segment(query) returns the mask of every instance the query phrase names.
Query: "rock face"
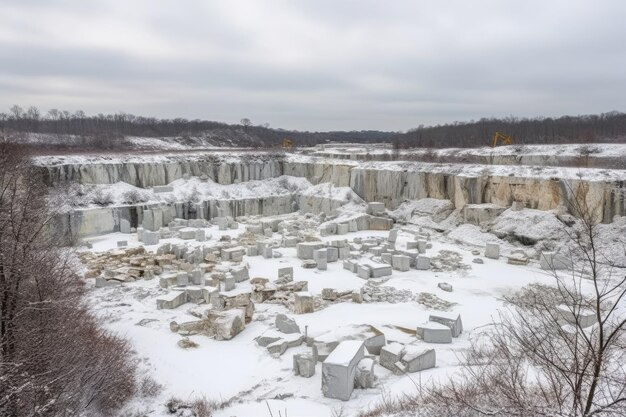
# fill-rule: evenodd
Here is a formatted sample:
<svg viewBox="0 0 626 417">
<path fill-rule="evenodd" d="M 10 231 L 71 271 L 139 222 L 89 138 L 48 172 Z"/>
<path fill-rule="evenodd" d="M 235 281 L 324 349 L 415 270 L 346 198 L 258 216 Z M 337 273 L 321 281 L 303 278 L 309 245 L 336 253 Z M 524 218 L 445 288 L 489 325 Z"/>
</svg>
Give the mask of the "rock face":
<svg viewBox="0 0 626 417">
<path fill-rule="evenodd" d="M 585 181 L 572 174 L 567 178 L 534 177 L 532 172 L 512 168 L 511 175 L 492 175 L 483 169 L 480 174 L 458 174 L 458 168 L 414 163 L 388 163 L 371 166 L 366 163 L 340 165 L 312 158 L 308 163 L 273 157 L 242 158 L 239 162 L 222 161 L 219 156 L 209 155 L 198 156 L 175 156 L 137 162 L 132 159 L 126 162 L 61 163 L 39 166 L 48 185 L 63 184 L 74 182 L 84 184 L 112 184 L 120 181 L 142 188 L 166 185 L 185 176 L 203 176 L 221 184 L 267 179 L 287 175 L 306 178 L 313 184 L 328 182 L 338 187 L 348 187 L 363 201 L 382 203 L 386 208 L 393 209 L 405 201 L 429 198 L 451 200 L 456 210 L 463 210 L 466 205 L 487 204 L 508 207 L 515 202 L 530 209 L 549 210 L 564 206 L 574 197 L 582 200 L 590 207 L 593 221 L 609 223 L 615 215 L 626 216 L 626 205 L 622 196 L 626 188 L 626 182 L 609 176 L 606 180 Z M 136 228 L 142 217 L 143 206 L 75 210 L 57 217 L 54 226 L 68 235 L 89 236 L 120 231 L 120 219 L 126 219 Z M 214 200 L 201 202 L 201 214 L 207 218 L 216 217 L 218 205 L 223 211 L 222 216 L 237 216 L 253 214 L 272 215 L 285 214 L 298 209 L 300 196 L 287 195 L 235 200 Z M 182 203 L 174 203 L 165 210 L 175 212 L 175 217 L 189 218 L 189 208 Z M 369 228 L 381 230 L 390 229 L 384 218 L 373 217 Z M 323 211 L 334 209 L 346 201 L 338 200 L 328 206 L 315 208 Z M 302 208 L 316 206 L 305 202 Z"/>
</svg>

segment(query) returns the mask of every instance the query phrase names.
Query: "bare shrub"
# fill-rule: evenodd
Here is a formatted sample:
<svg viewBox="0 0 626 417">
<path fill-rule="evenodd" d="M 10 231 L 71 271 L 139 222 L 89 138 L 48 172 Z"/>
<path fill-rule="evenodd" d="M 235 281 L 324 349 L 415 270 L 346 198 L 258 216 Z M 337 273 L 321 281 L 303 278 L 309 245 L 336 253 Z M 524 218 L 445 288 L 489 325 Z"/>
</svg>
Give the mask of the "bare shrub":
<svg viewBox="0 0 626 417">
<path fill-rule="evenodd" d="M 104 192 L 102 189 L 98 188 L 94 191 L 91 200 L 94 204 L 101 206 L 107 206 L 113 203 L 114 202 L 112 194 L 109 192 Z"/>
<path fill-rule="evenodd" d="M 136 190 L 131 190 L 124 192 L 122 195 L 122 203 L 127 204 L 134 205 L 148 201 L 148 197 L 144 194 Z"/>
<path fill-rule="evenodd" d="M 140 392 L 141 396 L 146 397 L 154 397 L 158 395 L 162 390 L 163 386 L 150 376 L 146 376 L 141 380 L 140 387 Z"/>
<path fill-rule="evenodd" d="M 59 240 L 47 226 L 55 214 L 46 205 L 46 190 L 41 180 L 28 164 L 28 159 L 19 147 L 0 144 L 0 295 L 0 411 L 0 415 L 15 416 L 58 416 L 110 414 L 132 396 L 135 388 L 134 363 L 131 349 L 125 341 L 102 329 L 99 323 L 81 303 L 84 289 L 83 284 L 68 253 L 59 250 L 54 246 Z"/>
</svg>

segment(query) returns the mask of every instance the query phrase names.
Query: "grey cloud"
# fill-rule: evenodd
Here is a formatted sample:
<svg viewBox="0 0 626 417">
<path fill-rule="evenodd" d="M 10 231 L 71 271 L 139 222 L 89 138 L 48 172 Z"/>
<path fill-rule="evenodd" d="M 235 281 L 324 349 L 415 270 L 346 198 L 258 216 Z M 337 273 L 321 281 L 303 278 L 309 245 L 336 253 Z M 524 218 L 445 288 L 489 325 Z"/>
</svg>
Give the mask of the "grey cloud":
<svg viewBox="0 0 626 417">
<path fill-rule="evenodd" d="M 132 113 L 165 117 L 210 118 L 233 123 L 245 116 L 258 123 L 269 122 L 272 126 L 306 130 L 355 129 L 404 130 L 418 125 L 514 114 L 522 116 L 573 114 L 623 110 L 626 81 L 622 74 L 626 58 L 626 26 L 621 23 L 626 13 L 626 2 L 618 0 L 591 3 L 584 1 L 453 1 L 449 2 L 375 1 L 239 1 L 235 2 L 97 1 L 8 1 L 0 3 L 0 108 L 8 109 L 13 103 L 84 110 L 91 113 L 125 110 Z"/>
</svg>

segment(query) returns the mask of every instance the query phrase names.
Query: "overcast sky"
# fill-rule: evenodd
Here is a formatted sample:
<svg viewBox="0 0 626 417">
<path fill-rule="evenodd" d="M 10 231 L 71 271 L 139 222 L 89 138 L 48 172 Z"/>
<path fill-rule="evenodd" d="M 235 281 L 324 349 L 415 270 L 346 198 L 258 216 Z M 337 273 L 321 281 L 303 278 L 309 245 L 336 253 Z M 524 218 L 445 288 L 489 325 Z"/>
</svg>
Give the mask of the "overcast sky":
<svg viewBox="0 0 626 417">
<path fill-rule="evenodd" d="M 405 130 L 415 126 L 507 115 L 526 116 L 595 113 L 626 109 L 626 1 L 529 0 L 511 1 L 368 1 L 312 0 L 308 1 L 92 0 L 58 1 L 46 0 L 0 0 L 0 111 L 6 111 L 12 104 L 35 105 L 45 111 L 51 108 L 83 110 L 89 114 L 123 111 L 147 116 L 199 118 L 234 123 L 247 116 L 255 123 L 304 130 Z"/>
</svg>

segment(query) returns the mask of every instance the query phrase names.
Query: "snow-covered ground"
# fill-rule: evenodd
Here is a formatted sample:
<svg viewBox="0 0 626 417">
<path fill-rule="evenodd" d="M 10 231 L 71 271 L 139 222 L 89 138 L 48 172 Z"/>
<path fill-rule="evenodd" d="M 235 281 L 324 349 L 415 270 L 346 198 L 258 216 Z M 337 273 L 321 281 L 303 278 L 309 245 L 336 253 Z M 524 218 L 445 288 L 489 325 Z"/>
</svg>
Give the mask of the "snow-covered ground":
<svg viewBox="0 0 626 417">
<path fill-rule="evenodd" d="M 349 301 L 334 304 L 310 314 L 294 315 L 281 305 L 257 303 L 253 321 L 231 341 L 216 341 L 200 335 L 189 337 L 200 346 L 195 349 L 182 349 L 176 345 L 181 336 L 169 330 L 170 321 L 182 322 L 195 319 L 187 311 L 196 305 L 186 304 L 174 310 L 156 310 L 156 298 L 168 291 L 159 287 L 158 280 L 140 281 L 119 286 L 91 289 L 87 301 L 102 318 L 105 326 L 129 339 L 137 353 L 142 371 L 165 386 L 157 398 L 138 398 L 126 409 L 149 412 L 154 416 L 168 416 L 164 404 L 172 395 L 185 400 L 204 397 L 220 401 L 231 400 L 228 406 L 214 415 L 221 417 L 238 416 L 270 416 L 268 408 L 276 415 L 323 417 L 337 415 L 341 409 L 345 416 L 353 415 L 382 400 L 384 396 L 415 392 L 418 385 L 450 376 L 455 372 L 460 356 L 477 329 L 488 324 L 502 305 L 502 296 L 533 282 L 549 284 L 554 279 L 533 262 L 526 266 L 508 265 L 504 256 L 498 260 L 483 258 L 484 243 L 497 239 L 492 234 L 459 240 L 459 236 L 468 235 L 461 232 L 450 236 L 432 232 L 432 247 L 426 254 L 433 257 L 443 250 L 454 251 L 461 256 L 462 268 L 443 272 L 410 270 L 406 272 L 394 271 L 392 276 L 380 285 L 413 292 L 415 296 L 425 291 L 454 304 L 449 312 L 461 314 L 465 331 L 449 345 L 429 345 L 397 328 L 413 329 L 437 311 L 415 301 L 392 303 L 354 303 Z M 256 344 L 255 338 L 273 329 L 274 316 L 279 313 L 290 315 L 312 337 L 338 333 L 351 326 L 361 324 L 373 325 L 384 332 L 388 341 L 412 342 L 435 348 L 437 353 L 437 367 L 426 371 L 398 376 L 380 366 L 374 367 L 378 380 L 374 389 L 355 390 L 349 402 L 325 398 L 321 390 L 321 363 L 317 363 L 315 375 L 308 379 L 293 375 L 291 355 L 311 350 L 304 345 L 290 349 L 279 358 L 272 358 L 265 349 Z M 271 259 L 245 256 L 243 262 L 249 265 L 251 277 L 264 277 L 276 281 L 278 268 L 290 266 L 294 267 L 294 279 L 307 281 L 312 295 L 320 295 L 323 288 L 334 288 L 338 290 L 358 290 L 367 282 L 343 268 L 341 262 L 329 262 L 327 271 L 302 268 L 294 248 L 279 248 L 282 257 Z M 96 252 L 114 249 L 118 240 L 128 240 L 130 247 L 140 246 L 135 235 L 117 233 L 88 239 Z M 239 236 L 245 229 L 241 224 L 238 230 L 220 231 L 214 226 L 205 229 L 212 239 L 187 245 L 216 244 L 223 235 Z M 387 231 L 362 231 L 347 234 L 341 238 L 387 237 Z M 414 237 L 407 225 L 407 231 L 400 231 L 396 246 L 402 250 Z M 446 292 L 436 287 L 439 282 L 447 282 L 454 287 L 454 292 Z M 243 282 L 233 291 L 246 291 L 250 284 Z M 183 243 L 179 238 L 171 238 L 160 242 Z M 479 256 L 485 262 L 479 265 L 471 261 Z M 472 255 L 471 250 L 481 250 L 481 256 Z M 329 241 L 338 237 L 329 235 L 322 240 Z M 157 245 L 146 248 L 151 251 L 156 251 Z"/>
</svg>

